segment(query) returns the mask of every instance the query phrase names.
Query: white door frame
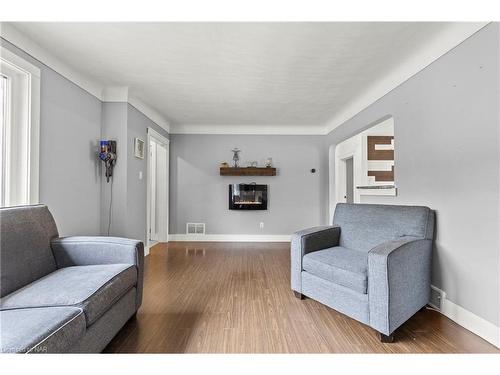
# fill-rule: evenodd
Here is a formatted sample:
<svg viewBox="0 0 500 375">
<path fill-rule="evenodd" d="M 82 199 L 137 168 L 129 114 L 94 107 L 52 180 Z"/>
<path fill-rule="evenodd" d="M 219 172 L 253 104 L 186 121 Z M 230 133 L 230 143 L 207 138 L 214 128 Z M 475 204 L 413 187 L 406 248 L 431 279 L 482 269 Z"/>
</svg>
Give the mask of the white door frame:
<svg viewBox="0 0 500 375">
<path fill-rule="evenodd" d="M 346 159 L 353 159 L 353 192 L 355 192 L 356 186 L 356 175 L 355 170 L 356 164 L 355 156 L 357 155 L 353 152 L 349 152 L 341 155 L 337 155 L 336 162 L 337 167 L 336 180 L 336 201 L 338 204 L 340 202 L 344 203 L 347 201 L 346 197 L 347 193 L 346 188 L 346 174 L 347 170 L 346 165 Z M 356 193 L 353 197 L 355 204 L 356 202 Z"/>
<path fill-rule="evenodd" d="M 330 224 L 333 219 L 334 210 L 337 203 L 346 202 L 345 196 L 346 184 L 345 178 L 346 176 L 346 165 L 345 160 L 352 157 L 353 159 L 353 171 L 354 203 L 360 203 L 360 195 L 359 191 L 356 187 L 360 181 L 359 171 L 361 164 L 361 147 L 360 136 L 355 136 L 335 145 L 331 145 L 329 149 L 329 170 L 330 174 L 329 183 L 330 213 L 329 220 Z"/>
<path fill-rule="evenodd" d="M 151 171 L 152 169 L 150 153 L 150 141 L 152 140 L 166 148 L 166 168 L 167 166 L 166 175 L 166 195 L 167 203 L 163 214 L 165 219 L 164 222 L 165 223 L 164 227 L 160 229 L 160 237 L 159 242 L 168 242 L 169 210 L 169 139 L 163 136 L 152 128 L 148 127 L 147 132 L 147 203 L 147 231 L 146 235 L 147 241 L 147 246 L 150 247 L 151 245 L 149 232 L 151 223 L 150 222 L 150 212 L 151 198 L 150 194 L 151 188 Z"/>
</svg>

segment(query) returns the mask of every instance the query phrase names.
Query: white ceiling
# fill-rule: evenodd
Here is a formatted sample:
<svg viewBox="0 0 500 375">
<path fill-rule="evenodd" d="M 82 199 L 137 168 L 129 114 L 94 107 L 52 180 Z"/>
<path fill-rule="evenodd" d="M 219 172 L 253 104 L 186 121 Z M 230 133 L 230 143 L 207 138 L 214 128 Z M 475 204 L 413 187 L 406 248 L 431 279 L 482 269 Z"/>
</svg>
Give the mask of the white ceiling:
<svg viewBox="0 0 500 375">
<path fill-rule="evenodd" d="M 101 86 L 126 86 L 130 96 L 144 102 L 168 119 L 173 129 L 196 129 L 200 132 L 213 127 L 229 127 L 238 132 L 238 128 L 260 127 L 264 133 L 266 127 L 280 127 L 310 129 L 311 133 L 321 132 L 329 122 L 400 67 L 415 60 L 424 49 L 457 25 L 448 23 L 348 23 L 13 23 L 16 29 L 61 61 Z"/>
</svg>

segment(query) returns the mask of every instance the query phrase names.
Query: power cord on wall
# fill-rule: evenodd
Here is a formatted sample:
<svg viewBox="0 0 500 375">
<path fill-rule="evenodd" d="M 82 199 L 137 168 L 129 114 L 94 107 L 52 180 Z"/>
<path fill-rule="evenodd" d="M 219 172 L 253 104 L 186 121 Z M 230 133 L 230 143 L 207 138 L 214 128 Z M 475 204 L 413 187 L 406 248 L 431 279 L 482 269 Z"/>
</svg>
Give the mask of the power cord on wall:
<svg viewBox="0 0 500 375">
<path fill-rule="evenodd" d="M 114 180 L 113 176 L 111 176 L 110 193 L 110 201 L 109 208 L 108 221 L 107 236 L 109 236 L 110 235 L 110 231 L 112 215 L 112 206 L 113 188 L 113 180 Z"/>
</svg>

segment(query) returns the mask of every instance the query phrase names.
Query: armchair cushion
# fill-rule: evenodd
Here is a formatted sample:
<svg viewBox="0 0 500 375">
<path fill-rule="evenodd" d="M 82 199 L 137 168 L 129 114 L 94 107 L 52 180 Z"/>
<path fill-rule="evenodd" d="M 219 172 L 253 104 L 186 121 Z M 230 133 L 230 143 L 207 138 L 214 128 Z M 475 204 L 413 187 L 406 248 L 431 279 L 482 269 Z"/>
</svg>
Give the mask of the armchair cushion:
<svg viewBox="0 0 500 375">
<path fill-rule="evenodd" d="M 338 246 L 327 249 L 316 251 L 305 255 L 303 259 L 303 269 L 308 272 L 316 276 L 351 289 L 357 292 L 367 294 L 367 261 L 368 257 L 367 253 L 349 249 Z"/>
<path fill-rule="evenodd" d="M 304 255 L 315 251 L 332 247 L 338 245 L 340 234 L 340 228 L 336 226 L 320 226 L 306 229 L 296 232 L 292 235 L 291 244 L 291 285 L 292 289 L 300 293 L 302 288 L 301 273 L 303 269 L 302 263 Z"/>
<path fill-rule="evenodd" d="M 68 267 L 60 269 L 2 298 L 0 304 L 2 310 L 37 307 L 60 306 L 76 306 L 83 309 L 88 327 L 95 321 L 129 290 L 136 285 L 137 277 L 137 269 L 130 264 L 116 264 L 114 265 L 97 265 Z"/>
<path fill-rule="evenodd" d="M 339 203 L 336 208 L 333 221 L 334 224 L 340 226 L 342 233 L 339 241 L 339 245 L 349 248 L 367 252 L 379 244 L 404 236 L 410 236 L 429 239 L 433 239 L 434 223 L 434 212 L 427 207 L 413 206 L 404 206 L 361 204 L 349 204 Z"/>
</svg>

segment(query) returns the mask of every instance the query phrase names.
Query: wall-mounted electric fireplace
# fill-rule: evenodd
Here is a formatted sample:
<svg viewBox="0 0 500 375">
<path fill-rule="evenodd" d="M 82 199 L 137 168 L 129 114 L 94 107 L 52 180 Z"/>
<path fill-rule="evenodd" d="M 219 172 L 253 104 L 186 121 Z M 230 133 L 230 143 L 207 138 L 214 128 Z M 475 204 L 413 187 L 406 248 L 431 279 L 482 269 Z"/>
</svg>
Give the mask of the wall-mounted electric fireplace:
<svg viewBox="0 0 500 375">
<path fill-rule="evenodd" d="M 267 185 L 247 184 L 229 184 L 229 210 L 267 210 Z"/>
</svg>

